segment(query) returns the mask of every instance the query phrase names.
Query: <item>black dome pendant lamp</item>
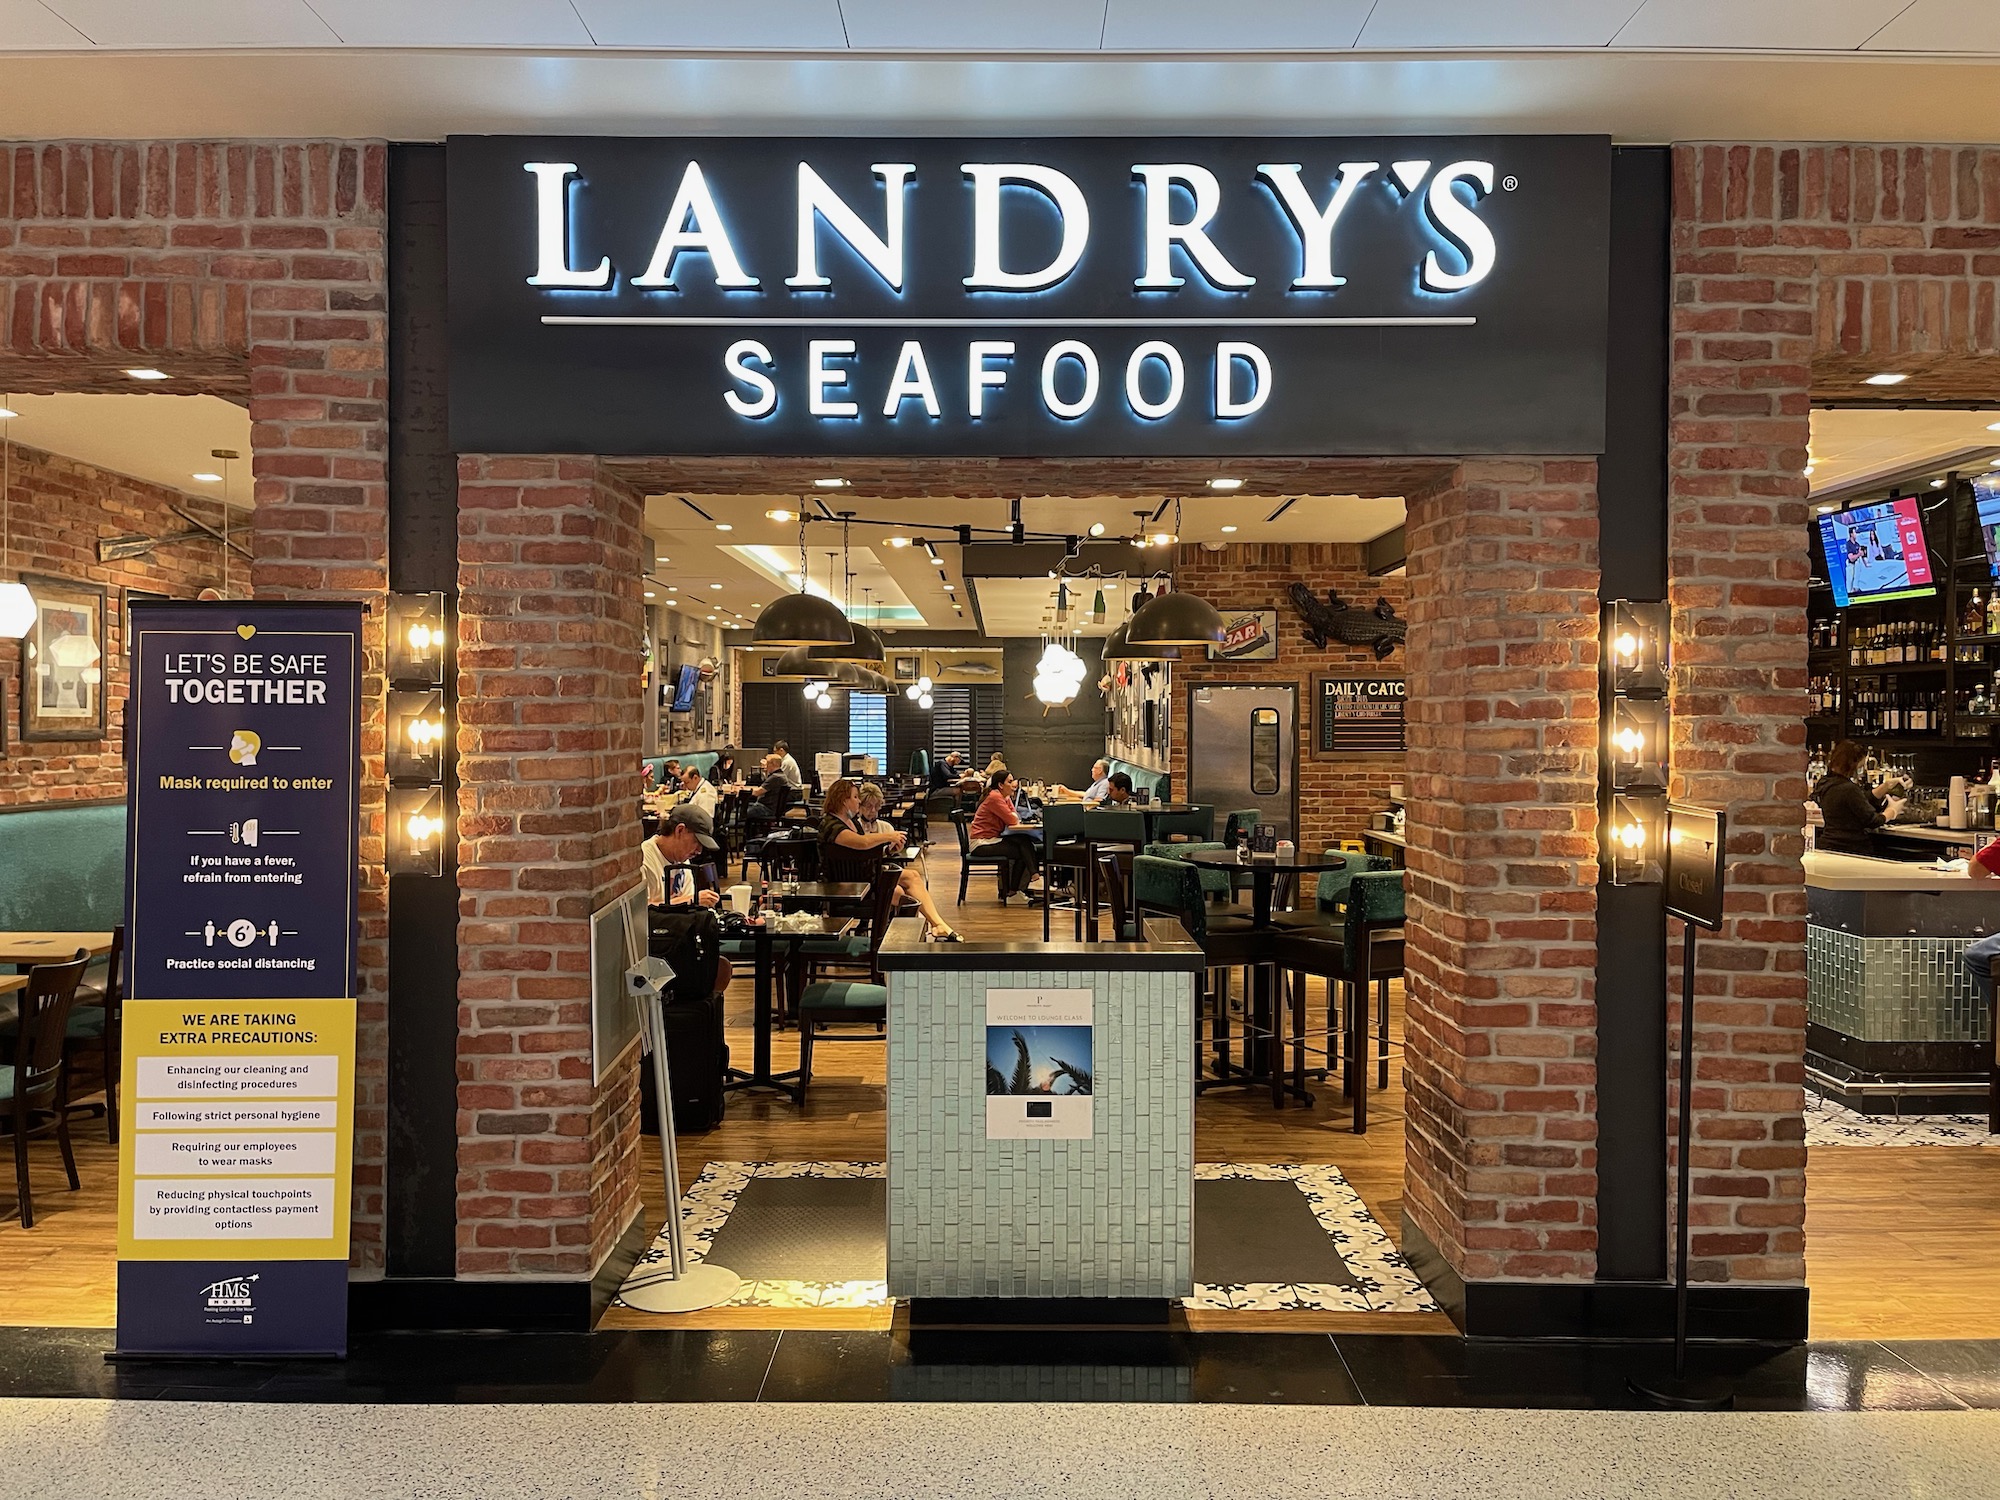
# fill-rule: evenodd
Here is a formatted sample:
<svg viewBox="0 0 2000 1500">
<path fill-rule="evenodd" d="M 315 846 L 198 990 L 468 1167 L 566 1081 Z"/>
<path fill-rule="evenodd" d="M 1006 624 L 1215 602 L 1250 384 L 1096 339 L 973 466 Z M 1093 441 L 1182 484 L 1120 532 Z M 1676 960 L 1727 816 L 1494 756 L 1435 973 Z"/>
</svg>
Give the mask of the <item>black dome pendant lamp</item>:
<svg viewBox="0 0 2000 1500">
<path fill-rule="evenodd" d="M 1227 629 L 1219 612 L 1210 604 L 1196 595 L 1172 590 L 1163 583 L 1161 591 L 1134 612 L 1126 626 L 1127 647 L 1200 646 L 1222 644 Z M 1180 533 L 1181 505 L 1178 498 L 1175 503 L 1175 541 Z"/>
<path fill-rule="evenodd" d="M 806 516 L 800 515 L 800 591 L 775 600 L 761 611 L 753 626 L 752 643 L 759 646 L 852 646 L 856 632 L 840 609 L 829 599 L 807 593 Z"/>
<path fill-rule="evenodd" d="M 814 645 L 807 650 L 811 661 L 831 663 L 844 662 L 877 667 L 886 661 L 886 651 L 880 636 L 874 629 L 853 619 L 851 615 L 851 600 L 848 596 L 848 587 L 853 575 L 849 570 L 847 532 L 852 512 L 842 512 L 843 538 L 841 565 L 843 574 L 842 589 L 846 616 L 852 638 L 847 644 Z M 829 552 L 830 568 L 833 556 Z"/>
</svg>

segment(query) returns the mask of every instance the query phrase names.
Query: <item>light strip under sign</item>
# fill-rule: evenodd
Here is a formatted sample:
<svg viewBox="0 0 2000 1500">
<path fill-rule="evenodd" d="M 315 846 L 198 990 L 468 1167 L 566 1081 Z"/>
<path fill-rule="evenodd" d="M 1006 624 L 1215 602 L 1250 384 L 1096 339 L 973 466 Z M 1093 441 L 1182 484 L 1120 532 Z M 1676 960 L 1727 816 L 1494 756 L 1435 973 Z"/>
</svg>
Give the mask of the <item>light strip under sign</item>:
<svg viewBox="0 0 2000 1500">
<path fill-rule="evenodd" d="M 1478 321 L 1474 316 L 1299 317 L 1176 317 L 1154 318 L 1097 317 L 839 317 L 546 315 L 539 318 L 543 325 L 598 325 L 644 327 L 784 326 L 789 327 L 1106 327 L 1353 327 L 1472 326 Z"/>
</svg>

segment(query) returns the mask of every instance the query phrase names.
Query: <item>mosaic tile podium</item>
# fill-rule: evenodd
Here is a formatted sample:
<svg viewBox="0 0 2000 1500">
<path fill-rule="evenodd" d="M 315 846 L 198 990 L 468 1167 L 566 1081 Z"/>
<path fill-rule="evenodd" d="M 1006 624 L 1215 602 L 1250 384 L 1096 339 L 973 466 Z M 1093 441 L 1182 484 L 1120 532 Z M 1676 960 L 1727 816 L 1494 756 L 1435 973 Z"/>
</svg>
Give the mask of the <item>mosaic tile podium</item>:
<svg viewBox="0 0 2000 1500">
<path fill-rule="evenodd" d="M 997 942 L 923 943 L 918 922 L 897 922 L 881 953 L 888 984 L 888 1286 L 895 1298 L 1183 1298 L 1193 1291 L 1193 990 L 1202 955 L 1174 922 L 1148 923 L 1146 944 Z M 1090 1135 L 1073 1139 L 995 1139 L 988 1136 L 988 991 L 1091 991 Z"/>
</svg>

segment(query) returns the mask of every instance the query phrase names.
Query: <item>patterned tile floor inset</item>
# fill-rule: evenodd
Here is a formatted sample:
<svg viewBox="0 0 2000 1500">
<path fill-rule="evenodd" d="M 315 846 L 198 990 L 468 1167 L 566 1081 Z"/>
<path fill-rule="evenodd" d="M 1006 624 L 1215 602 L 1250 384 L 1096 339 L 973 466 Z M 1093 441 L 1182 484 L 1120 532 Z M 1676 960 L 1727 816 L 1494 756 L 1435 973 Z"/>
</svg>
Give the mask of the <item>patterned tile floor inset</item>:
<svg viewBox="0 0 2000 1500">
<path fill-rule="evenodd" d="M 1804 1098 L 1807 1146 L 1900 1146 L 1975 1147 L 2000 1145 L 2000 1136 L 1990 1135 L 1985 1114 L 1945 1114 L 1886 1116 L 1865 1115 L 1808 1090 Z"/>
<path fill-rule="evenodd" d="M 1335 1165 L 1197 1164 L 1196 1180 L 1242 1179 L 1295 1182 L 1355 1279 L 1355 1286 L 1314 1283 L 1259 1283 L 1229 1286 L 1198 1283 L 1186 1306 L 1205 1309 L 1436 1312 L 1438 1306 Z M 685 1252 L 691 1262 L 703 1260 L 748 1182 L 759 1177 L 881 1177 L 886 1170 L 880 1162 L 710 1162 L 684 1195 L 682 1209 Z M 786 1308 L 868 1308 L 888 1305 L 886 1279 L 824 1282 L 767 1279 L 747 1282 L 727 1306 Z M 636 1277 L 669 1260 L 670 1252 L 663 1233 L 633 1269 Z"/>
</svg>

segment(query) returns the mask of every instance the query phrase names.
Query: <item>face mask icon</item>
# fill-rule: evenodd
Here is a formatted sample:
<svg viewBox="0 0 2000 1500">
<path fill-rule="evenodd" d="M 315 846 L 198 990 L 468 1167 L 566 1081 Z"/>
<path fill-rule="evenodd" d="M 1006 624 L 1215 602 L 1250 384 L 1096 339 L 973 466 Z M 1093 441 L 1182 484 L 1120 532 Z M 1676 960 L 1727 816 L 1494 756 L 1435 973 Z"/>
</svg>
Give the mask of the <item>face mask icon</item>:
<svg viewBox="0 0 2000 1500">
<path fill-rule="evenodd" d="M 247 767 L 256 765 L 256 758 L 261 748 L 261 738 L 253 731 L 245 729 L 233 732 L 228 756 L 233 763 Z"/>
</svg>

